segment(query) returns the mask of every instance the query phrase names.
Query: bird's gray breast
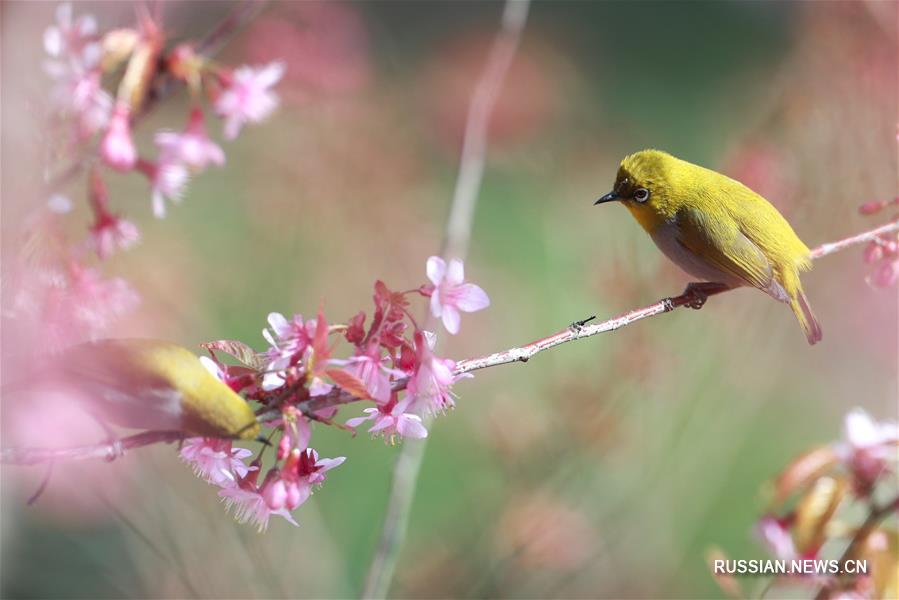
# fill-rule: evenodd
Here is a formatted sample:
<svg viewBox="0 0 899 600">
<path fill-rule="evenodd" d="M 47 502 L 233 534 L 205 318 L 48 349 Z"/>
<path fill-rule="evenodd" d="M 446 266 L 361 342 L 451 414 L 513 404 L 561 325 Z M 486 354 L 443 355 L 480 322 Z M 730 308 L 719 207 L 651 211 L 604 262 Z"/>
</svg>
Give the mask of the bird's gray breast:
<svg viewBox="0 0 899 600">
<path fill-rule="evenodd" d="M 673 220 L 658 226 L 650 236 L 661 251 L 673 262 L 690 275 L 704 281 L 723 283 L 733 287 L 744 286 L 745 282 L 731 274 L 721 270 L 689 250 L 678 239 L 678 230 L 677 225 Z"/>
</svg>

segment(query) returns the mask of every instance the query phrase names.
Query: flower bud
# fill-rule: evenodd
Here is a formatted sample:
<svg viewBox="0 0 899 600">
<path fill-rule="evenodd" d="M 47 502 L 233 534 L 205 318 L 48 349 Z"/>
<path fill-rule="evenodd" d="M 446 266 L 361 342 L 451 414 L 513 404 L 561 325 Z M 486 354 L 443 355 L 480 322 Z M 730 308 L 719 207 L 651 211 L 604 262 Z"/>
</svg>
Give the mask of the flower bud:
<svg viewBox="0 0 899 600">
<path fill-rule="evenodd" d="M 130 109 L 126 103 L 117 103 L 107 130 L 101 142 L 100 154 L 104 162 L 110 167 L 119 171 L 130 171 L 134 166 L 137 159 L 137 151 L 132 138 L 130 128 Z"/>
<path fill-rule="evenodd" d="M 295 482 L 291 482 L 287 487 L 286 505 L 288 509 L 292 511 L 302 504 L 305 499 L 301 493 L 300 486 Z"/>
<path fill-rule="evenodd" d="M 894 286 L 899 278 L 899 261 L 892 260 L 881 263 L 875 271 L 871 278 L 871 282 L 874 286 L 884 288 Z"/>
<path fill-rule="evenodd" d="M 859 213 L 863 215 L 870 215 L 875 214 L 881 210 L 885 207 L 886 203 L 881 201 L 871 201 L 863 203 L 859 207 Z"/>
<path fill-rule="evenodd" d="M 278 475 L 272 478 L 266 477 L 267 481 L 264 486 L 261 494 L 267 506 L 272 510 L 279 510 L 284 508 L 288 496 L 285 482 Z M 269 474 L 273 472 L 277 473 L 277 470 L 273 470 Z"/>
<path fill-rule="evenodd" d="M 863 259 L 865 263 L 870 264 L 877 262 L 883 258 L 883 249 L 879 243 L 872 241 L 864 248 Z"/>
</svg>

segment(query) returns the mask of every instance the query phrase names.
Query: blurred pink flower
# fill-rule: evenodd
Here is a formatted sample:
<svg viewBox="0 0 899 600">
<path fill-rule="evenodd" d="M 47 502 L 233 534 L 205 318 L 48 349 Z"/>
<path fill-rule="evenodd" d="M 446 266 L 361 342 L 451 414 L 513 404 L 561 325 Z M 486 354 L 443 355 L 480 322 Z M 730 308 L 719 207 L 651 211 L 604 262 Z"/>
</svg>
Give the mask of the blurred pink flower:
<svg viewBox="0 0 899 600">
<path fill-rule="evenodd" d="M 254 489 L 247 489 L 238 485 L 221 489 L 218 495 L 224 500 L 227 510 L 233 510 L 235 519 L 241 523 L 253 522 L 258 528 L 259 532 L 266 531 L 271 515 L 281 516 L 294 526 L 299 526 L 288 510 L 284 508 L 273 510 L 269 508 L 260 492 Z"/>
<path fill-rule="evenodd" d="M 253 455 L 252 451 L 242 448 L 233 448 L 231 440 L 210 438 L 192 438 L 184 441 L 179 454 L 182 459 L 193 468 L 195 474 L 210 483 L 222 487 L 228 487 L 236 485 L 237 480 L 245 477 L 251 468 L 243 460 Z"/>
<path fill-rule="evenodd" d="M 137 160 L 137 151 L 131 135 L 130 124 L 130 108 L 124 102 L 117 102 L 107 129 L 101 142 L 100 151 L 101 157 L 105 163 L 112 168 L 121 171 L 127 171 L 133 168 Z"/>
<path fill-rule="evenodd" d="M 137 166 L 147 177 L 151 183 L 151 193 L 153 214 L 157 218 L 163 218 L 166 213 L 165 199 L 175 203 L 180 202 L 189 179 L 188 169 L 174 156 L 162 151 L 155 163 L 143 160 L 138 161 Z"/>
<path fill-rule="evenodd" d="M 788 529 L 784 526 L 780 520 L 770 515 L 766 515 L 760 519 L 756 525 L 756 533 L 774 558 L 782 560 L 791 560 L 797 557 L 795 546 L 791 535 Z"/>
<path fill-rule="evenodd" d="M 880 261 L 884 255 L 882 244 L 872 240 L 865 248 L 863 252 L 863 259 L 865 263 L 870 264 Z"/>
<path fill-rule="evenodd" d="M 449 333 L 454 334 L 458 333 L 460 326 L 460 315 L 458 311 L 473 312 L 486 308 L 490 303 L 489 298 L 482 288 L 474 284 L 464 282 L 464 266 L 462 261 L 457 259 L 451 259 L 448 266 L 442 258 L 433 255 L 427 260 L 426 267 L 428 279 L 433 283 L 433 290 L 429 290 L 431 297 L 430 306 L 433 317 L 441 317 L 445 328 Z"/>
<path fill-rule="evenodd" d="M 45 65 L 46 70 L 56 81 L 50 93 L 50 99 L 55 108 L 66 114 L 73 114 L 77 120 L 77 133 L 80 139 L 86 139 L 109 125 L 114 100 L 101 86 L 101 75 L 99 70 L 86 70 L 77 65 L 73 66 L 65 63 L 53 62 Z"/>
<path fill-rule="evenodd" d="M 834 446 L 839 457 L 853 474 L 858 490 L 863 493 L 867 493 L 878 477 L 886 471 L 891 471 L 899 458 L 897 454 L 897 445 L 899 445 L 899 425 L 894 422 L 877 423 L 862 408 L 855 408 L 846 415 L 844 425 L 844 439 Z"/>
<path fill-rule="evenodd" d="M 387 407 L 367 408 L 363 411 L 367 416 L 352 418 L 346 421 L 346 425 L 350 427 L 357 427 L 368 421 L 374 421 L 374 423 L 367 431 L 374 434 L 381 434 L 387 439 L 392 439 L 396 434 L 404 438 L 408 437 L 419 439 L 427 437 L 428 432 L 422 423 L 422 419 L 417 415 L 405 412 L 412 398 L 408 397 L 389 409 Z"/>
<path fill-rule="evenodd" d="M 101 259 L 107 258 L 117 250 L 125 250 L 136 244 L 141 237 L 138 229 L 131 221 L 106 213 L 97 217 L 97 219 L 90 229 L 90 236 L 89 241 L 90 245 Z"/>
<path fill-rule="evenodd" d="M 87 339 L 96 339 L 103 336 L 115 321 L 133 311 L 140 302 L 139 296 L 125 280 L 118 278 L 104 279 L 98 270 L 72 263 L 64 283 L 52 282 L 43 290 L 41 317 L 45 337 L 51 346 L 59 347 Z M 32 297 L 31 304 L 38 300 Z"/>
<path fill-rule="evenodd" d="M 265 66 L 256 68 L 245 66 L 236 69 L 227 77 L 226 86 L 215 102 L 215 109 L 218 115 L 225 118 L 224 137 L 230 140 L 236 138 L 244 124 L 248 122 L 260 122 L 269 116 L 278 105 L 278 97 L 270 88 L 278 82 L 283 75 L 285 67 L 283 62 L 273 62 Z"/>
<path fill-rule="evenodd" d="M 873 274 L 868 278 L 869 282 L 876 287 L 885 288 L 894 286 L 899 280 L 899 260 L 895 259 L 882 261 L 875 269 Z"/>
<path fill-rule="evenodd" d="M 45 50 L 50 56 L 76 62 L 84 66 L 93 66 L 98 61 L 102 51 L 97 40 L 97 23 L 94 17 L 90 15 L 82 15 L 73 21 L 73 8 L 71 3 L 63 3 L 58 6 L 55 13 L 56 24 L 46 28 L 43 37 L 43 42 Z"/>
<path fill-rule="evenodd" d="M 414 336 L 415 348 L 415 366 L 407 387 L 407 393 L 412 399 L 411 407 L 415 412 L 424 413 L 431 413 L 442 412 L 455 405 L 454 400 L 450 387 L 458 379 L 452 374 L 456 363 L 449 359 L 440 359 L 433 354 L 433 349 L 436 343 L 436 336 L 429 332 L 417 331 Z"/>
<path fill-rule="evenodd" d="M 170 131 L 159 131 L 155 137 L 155 142 L 161 153 L 183 163 L 195 171 L 204 170 L 210 163 L 222 166 L 225 162 L 225 155 L 220 147 L 209 139 L 205 125 L 203 113 L 198 107 L 192 110 L 189 122 L 183 133 L 178 133 Z"/>
<path fill-rule="evenodd" d="M 48 199 L 47 204 L 47 208 L 52 212 L 58 214 L 66 214 L 71 212 L 73 207 L 71 199 L 63 194 L 56 193 L 51 195 Z"/>
</svg>

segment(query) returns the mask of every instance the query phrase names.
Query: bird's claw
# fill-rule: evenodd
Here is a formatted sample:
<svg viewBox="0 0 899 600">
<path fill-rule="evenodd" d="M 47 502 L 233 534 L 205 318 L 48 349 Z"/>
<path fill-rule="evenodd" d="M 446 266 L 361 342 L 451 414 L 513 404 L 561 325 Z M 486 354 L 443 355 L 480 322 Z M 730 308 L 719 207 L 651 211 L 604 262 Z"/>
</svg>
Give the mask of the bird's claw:
<svg viewBox="0 0 899 600">
<path fill-rule="evenodd" d="M 585 324 L 592 320 L 596 318 L 596 314 L 585 319 L 573 322 L 569 325 L 569 329 L 576 333 L 580 333 L 583 329 Z"/>
<path fill-rule="evenodd" d="M 681 297 L 685 299 L 682 306 L 697 310 L 702 308 L 706 302 L 710 294 L 715 294 L 728 288 L 724 284 L 712 283 L 698 282 L 700 283 L 689 283 L 686 288 Z"/>
<path fill-rule="evenodd" d="M 685 306 L 692 309 L 697 310 L 701 309 L 707 301 L 708 297 L 706 294 L 700 291 L 692 291 L 688 293 L 690 294 L 691 299 L 685 303 Z"/>
</svg>

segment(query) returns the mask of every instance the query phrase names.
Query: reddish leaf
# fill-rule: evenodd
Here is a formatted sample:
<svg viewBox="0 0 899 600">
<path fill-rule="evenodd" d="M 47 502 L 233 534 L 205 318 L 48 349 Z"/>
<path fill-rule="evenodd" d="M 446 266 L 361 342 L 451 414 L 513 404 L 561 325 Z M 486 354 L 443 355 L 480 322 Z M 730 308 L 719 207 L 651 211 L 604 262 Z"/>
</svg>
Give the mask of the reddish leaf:
<svg viewBox="0 0 899 600">
<path fill-rule="evenodd" d="M 214 351 L 218 350 L 227 354 L 233 357 L 244 365 L 256 371 L 263 369 L 265 365 L 265 361 L 262 355 L 258 354 L 250 347 L 242 342 L 235 340 L 219 340 L 201 344 L 201 346 L 214 355 Z"/>
<path fill-rule="evenodd" d="M 364 339 L 365 333 L 364 325 L 365 317 L 365 311 L 361 311 L 350 320 L 345 335 L 348 342 L 358 345 Z"/>
<path fill-rule="evenodd" d="M 343 390 L 360 399 L 367 400 L 372 399 L 367 389 L 364 384 L 360 379 L 344 370 L 338 369 L 329 369 L 324 372 L 333 382 Z"/>
</svg>

